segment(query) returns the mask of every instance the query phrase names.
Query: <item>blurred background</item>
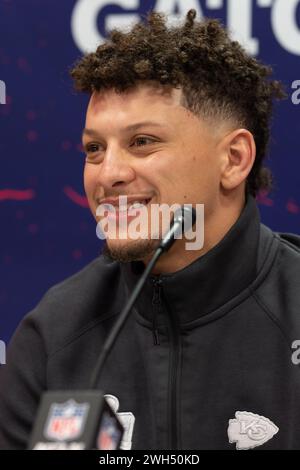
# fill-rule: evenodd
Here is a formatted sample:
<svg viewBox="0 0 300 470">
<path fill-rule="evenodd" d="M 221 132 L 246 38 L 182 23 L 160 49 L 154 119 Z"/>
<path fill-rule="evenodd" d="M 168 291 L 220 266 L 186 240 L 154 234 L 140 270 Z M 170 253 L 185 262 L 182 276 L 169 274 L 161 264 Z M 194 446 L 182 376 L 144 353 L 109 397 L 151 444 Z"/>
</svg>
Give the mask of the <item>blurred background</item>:
<svg viewBox="0 0 300 470">
<path fill-rule="evenodd" d="M 284 82 L 289 99 L 276 105 L 272 127 L 272 139 L 268 164 L 272 168 L 276 182 L 275 190 L 269 194 L 260 194 L 258 199 L 262 221 L 276 231 L 300 233 L 300 157 L 299 152 L 300 116 L 300 0 L 184 0 L 180 1 L 162 0 L 155 1 L 123 0 L 0 0 L 0 202 L 1 225 L 0 274 L 0 340 L 8 341 L 22 317 L 34 307 L 48 288 L 79 270 L 99 254 L 102 244 L 96 236 L 96 225 L 89 211 L 84 193 L 82 177 L 84 161 L 80 140 L 88 97 L 74 92 L 68 73 L 70 67 L 79 56 L 93 49 L 101 42 L 112 27 L 126 27 L 148 11 L 153 9 L 167 13 L 171 22 L 183 16 L 189 8 L 195 8 L 200 16 L 220 18 L 236 38 L 241 41 L 250 53 L 274 67 L 274 76 Z"/>
</svg>

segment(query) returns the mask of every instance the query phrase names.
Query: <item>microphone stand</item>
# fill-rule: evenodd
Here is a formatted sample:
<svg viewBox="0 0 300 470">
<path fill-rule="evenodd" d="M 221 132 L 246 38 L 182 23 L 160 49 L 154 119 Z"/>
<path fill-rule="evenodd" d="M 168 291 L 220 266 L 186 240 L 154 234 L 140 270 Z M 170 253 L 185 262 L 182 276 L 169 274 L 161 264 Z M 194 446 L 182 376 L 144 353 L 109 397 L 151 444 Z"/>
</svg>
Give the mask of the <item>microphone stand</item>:
<svg viewBox="0 0 300 470">
<path fill-rule="evenodd" d="M 98 381 L 103 369 L 105 361 L 118 336 L 123 328 L 132 308 L 140 293 L 147 279 L 159 257 L 172 246 L 178 234 L 181 233 L 184 225 L 184 233 L 194 225 L 196 218 L 196 211 L 192 208 L 183 206 L 175 212 L 170 229 L 163 238 L 150 261 L 147 265 L 141 277 L 137 283 L 129 298 L 127 303 L 122 311 L 105 342 L 91 377 L 90 386 L 91 389 L 95 389 Z"/>
</svg>

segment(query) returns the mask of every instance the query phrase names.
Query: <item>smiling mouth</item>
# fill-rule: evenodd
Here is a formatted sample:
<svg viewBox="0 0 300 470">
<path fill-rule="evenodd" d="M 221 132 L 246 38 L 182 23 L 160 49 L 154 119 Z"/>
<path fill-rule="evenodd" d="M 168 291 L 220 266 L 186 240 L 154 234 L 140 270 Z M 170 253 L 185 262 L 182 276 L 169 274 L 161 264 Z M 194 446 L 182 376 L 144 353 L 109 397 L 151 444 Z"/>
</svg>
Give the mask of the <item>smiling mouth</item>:
<svg viewBox="0 0 300 470">
<path fill-rule="evenodd" d="M 111 202 L 104 202 L 98 206 L 96 213 L 101 218 L 105 218 L 108 220 L 117 220 L 126 218 L 131 219 L 136 217 L 141 214 L 142 210 L 148 209 L 148 205 L 149 205 L 153 198 L 134 200 L 130 202 L 127 202 L 122 199 L 118 201 L 118 205 L 115 201 Z M 100 206 L 101 208 L 101 215 L 97 213 Z"/>
<path fill-rule="evenodd" d="M 142 209 L 144 207 L 148 205 L 151 200 L 151 197 L 150 199 L 146 199 L 138 201 L 131 202 L 126 204 L 123 204 L 116 206 L 113 207 L 120 212 L 129 212 L 132 210 Z"/>
<path fill-rule="evenodd" d="M 112 212 L 127 212 L 134 209 L 140 209 L 148 205 L 152 199 L 153 198 L 148 198 L 146 199 L 142 199 L 136 200 L 129 202 L 127 202 L 121 199 L 122 200 L 117 203 L 107 202 L 100 204 L 105 211 Z"/>
</svg>

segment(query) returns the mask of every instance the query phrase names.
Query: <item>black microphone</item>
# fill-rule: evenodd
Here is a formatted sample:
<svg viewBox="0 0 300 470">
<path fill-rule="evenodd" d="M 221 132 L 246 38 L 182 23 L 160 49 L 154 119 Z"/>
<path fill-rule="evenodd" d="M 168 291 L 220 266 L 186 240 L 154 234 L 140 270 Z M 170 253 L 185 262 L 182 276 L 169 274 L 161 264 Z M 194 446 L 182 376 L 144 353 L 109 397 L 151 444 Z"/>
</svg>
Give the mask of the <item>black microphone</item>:
<svg viewBox="0 0 300 470">
<path fill-rule="evenodd" d="M 91 376 L 90 385 L 90 390 L 63 391 L 45 392 L 42 397 L 34 427 L 30 439 L 28 449 L 41 450 L 85 450 L 89 449 L 110 450 L 119 449 L 125 429 L 118 416 L 109 405 L 103 393 L 96 388 L 105 363 L 109 353 L 125 324 L 130 312 L 155 264 L 161 255 L 169 249 L 178 238 L 192 228 L 196 220 L 196 210 L 189 205 L 180 207 L 174 214 L 170 228 L 164 236 L 150 261 L 145 268 L 141 277 L 135 287 L 106 340 L 102 349 L 98 360 Z"/>
</svg>

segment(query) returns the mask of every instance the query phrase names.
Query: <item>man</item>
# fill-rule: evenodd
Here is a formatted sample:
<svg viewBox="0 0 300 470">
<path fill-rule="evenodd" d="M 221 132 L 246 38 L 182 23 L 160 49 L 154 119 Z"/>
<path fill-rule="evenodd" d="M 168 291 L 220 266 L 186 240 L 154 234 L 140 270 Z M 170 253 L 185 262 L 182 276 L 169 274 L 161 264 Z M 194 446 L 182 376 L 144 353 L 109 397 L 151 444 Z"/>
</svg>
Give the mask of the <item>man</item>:
<svg viewBox="0 0 300 470">
<path fill-rule="evenodd" d="M 120 415 L 127 412 L 128 424 L 122 447 L 129 449 L 293 449 L 300 447 L 300 408 L 296 399 L 300 394 L 300 375 L 295 361 L 294 340 L 300 338 L 299 250 L 300 238 L 294 235 L 278 235 L 260 223 L 255 198 L 258 190 L 270 188 L 270 175 L 262 165 L 267 149 L 273 99 L 284 96 L 280 84 L 269 79 L 272 70 L 246 54 L 237 42 L 232 42 L 217 20 L 195 21 L 195 10 L 189 10 L 184 24 L 168 29 L 163 15 L 152 13 L 145 24 L 138 24 L 126 33 L 114 31 L 107 42 L 78 62 L 72 71 L 77 89 L 91 93 L 82 140 L 86 154 L 84 185 L 91 210 L 97 221 L 104 222 L 97 212 L 98 205 L 106 204 L 108 217 L 120 228 L 122 220 L 134 220 L 129 208 L 117 208 L 121 197 L 127 196 L 129 207 L 138 202 L 146 207 L 147 215 L 154 204 L 204 204 L 205 219 L 203 248 L 187 251 L 185 238 L 176 240 L 170 251 L 162 255 L 142 291 L 121 334 L 107 359 L 99 385 Z M 5 368 L 1 369 L 0 442 L 2 448 L 25 448 L 43 390 L 86 389 L 103 343 L 159 241 L 148 236 L 132 239 L 124 228 L 121 236 L 107 236 L 104 255 L 98 257 L 83 270 L 48 291 L 39 304 L 22 322 L 12 340 Z"/>
</svg>

